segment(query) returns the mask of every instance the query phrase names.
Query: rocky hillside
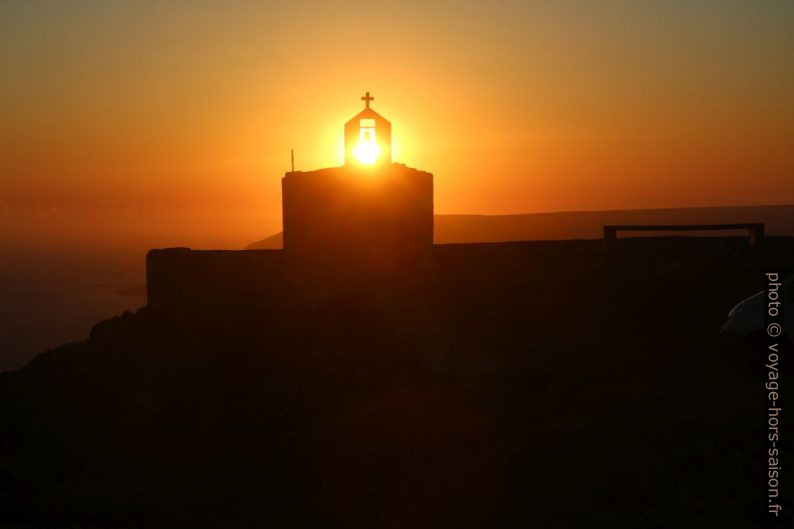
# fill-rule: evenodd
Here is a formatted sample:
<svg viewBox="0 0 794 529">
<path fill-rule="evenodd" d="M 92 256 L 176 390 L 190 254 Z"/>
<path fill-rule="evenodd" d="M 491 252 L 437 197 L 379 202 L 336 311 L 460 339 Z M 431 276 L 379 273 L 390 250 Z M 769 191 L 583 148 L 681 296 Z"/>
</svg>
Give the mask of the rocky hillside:
<svg viewBox="0 0 794 529">
<path fill-rule="evenodd" d="M 478 250 L 441 270 L 426 269 L 382 280 L 370 276 L 301 305 L 271 298 L 267 312 L 221 307 L 211 313 L 168 313 L 145 309 L 96 324 L 89 339 L 45 352 L 20 371 L 0 377 L 0 527 L 490 527 L 753 527 L 765 518 L 759 490 L 764 490 L 763 383 L 758 357 L 722 342 L 718 331 L 732 305 L 760 289 L 765 266 L 794 266 L 792 239 L 772 239 L 764 259 L 746 254 L 743 240 L 627 239 L 620 258 L 605 258 L 588 241 L 559 242 L 559 250 Z M 783 449 L 791 456 L 790 438 Z"/>
</svg>

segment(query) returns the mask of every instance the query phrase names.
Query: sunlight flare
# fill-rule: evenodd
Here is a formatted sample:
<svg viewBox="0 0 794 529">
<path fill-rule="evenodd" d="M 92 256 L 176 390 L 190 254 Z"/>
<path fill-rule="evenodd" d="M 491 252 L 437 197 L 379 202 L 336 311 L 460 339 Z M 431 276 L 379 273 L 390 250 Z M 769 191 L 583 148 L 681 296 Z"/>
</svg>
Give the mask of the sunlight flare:
<svg viewBox="0 0 794 529">
<path fill-rule="evenodd" d="M 381 150 L 374 138 L 374 133 L 362 130 L 362 136 L 361 140 L 354 149 L 354 154 L 359 163 L 367 165 L 371 165 L 376 163 L 381 153 Z"/>
</svg>

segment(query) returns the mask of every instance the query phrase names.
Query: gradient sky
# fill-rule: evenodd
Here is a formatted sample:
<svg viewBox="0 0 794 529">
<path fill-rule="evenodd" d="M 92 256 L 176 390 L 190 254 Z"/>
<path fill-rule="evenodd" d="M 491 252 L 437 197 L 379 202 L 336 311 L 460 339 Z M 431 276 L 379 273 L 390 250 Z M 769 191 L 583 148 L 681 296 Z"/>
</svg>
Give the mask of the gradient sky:
<svg viewBox="0 0 794 529">
<path fill-rule="evenodd" d="M 308 170 L 341 163 L 342 124 L 362 107 L 359 97 L 368 89 L 376 97 L 373 107 L 393 122 L 396 161 L 434 172 L 438 213 L 505 213 L 595 209 L 794 203 L 794 2 L 779 0 L 734 1 L 474 2 L 190 2 L 8 1 L 0 2 L 0 242 L 160 246 L 237 247 L 280 230 L 280 179 L 288 168 L 290 147 L 296 150 L 296 168 Z"/>
</svg>

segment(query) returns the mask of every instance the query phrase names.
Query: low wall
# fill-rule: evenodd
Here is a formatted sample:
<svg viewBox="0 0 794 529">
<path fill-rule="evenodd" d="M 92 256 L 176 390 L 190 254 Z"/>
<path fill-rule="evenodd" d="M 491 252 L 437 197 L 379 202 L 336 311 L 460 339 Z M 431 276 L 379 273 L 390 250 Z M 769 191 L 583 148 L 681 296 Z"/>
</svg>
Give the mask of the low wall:
<svg viewBox="0 0 794 529">
<path fill-rule="evenodd" d="M 749 252 L 746 237 L 654 237 L 621 239 L 620 253 L 606 257 L 602 240 L 539 241 L 437 245 L 408 265 L 399 261 L 399 266 L 374 267 L 364 262 L 335 259 L 330 255 L 317 255 L 308 260 L 302 252 L 291 253 L 287 250 L 208 251 L 179 248 L 151 250 L 147 256 L 147 286 L 149 307 L 159 310 L 267 312 L 273 307 L 296 307 L 307 310 L 341 292 L 363 287 L 372 282 L 420 281 L 431 286 L 438 281 L 459 283 L 461 289 L 487 288 L 487 284 L 529 274 L 555 281 L 563 280 L 566 274 L 584 274 L 597 267 L 645 267 L 674 265 L 684 273 L 690 269 L 719 266 L 721 262 L 745 262 L 755 267 L 760 259 L 771 264 L 787 257 L 794 249 L 794 238 L 769 237 L 762 256 Z"/>
</svg>

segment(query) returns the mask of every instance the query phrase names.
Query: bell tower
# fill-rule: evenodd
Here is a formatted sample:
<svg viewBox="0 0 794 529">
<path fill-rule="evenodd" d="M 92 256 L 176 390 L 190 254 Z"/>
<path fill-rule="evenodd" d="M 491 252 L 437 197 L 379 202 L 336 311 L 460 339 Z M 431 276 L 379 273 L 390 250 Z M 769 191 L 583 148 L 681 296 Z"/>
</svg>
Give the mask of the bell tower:
<svg viewBox="0 0 794 529">
<path fill-rule="evenodd" d="M 345 166 L 358 166 L 363 168 L 384 165 L 392 163 L 392 150 L 391 123 L 376 112 L 370 106 L 370 102 L 374 101 L 374 97 L 368 92 L 360 98 L 365 104 L 365 108 L 351 119 L 344 126 Z"/>
</svg>

